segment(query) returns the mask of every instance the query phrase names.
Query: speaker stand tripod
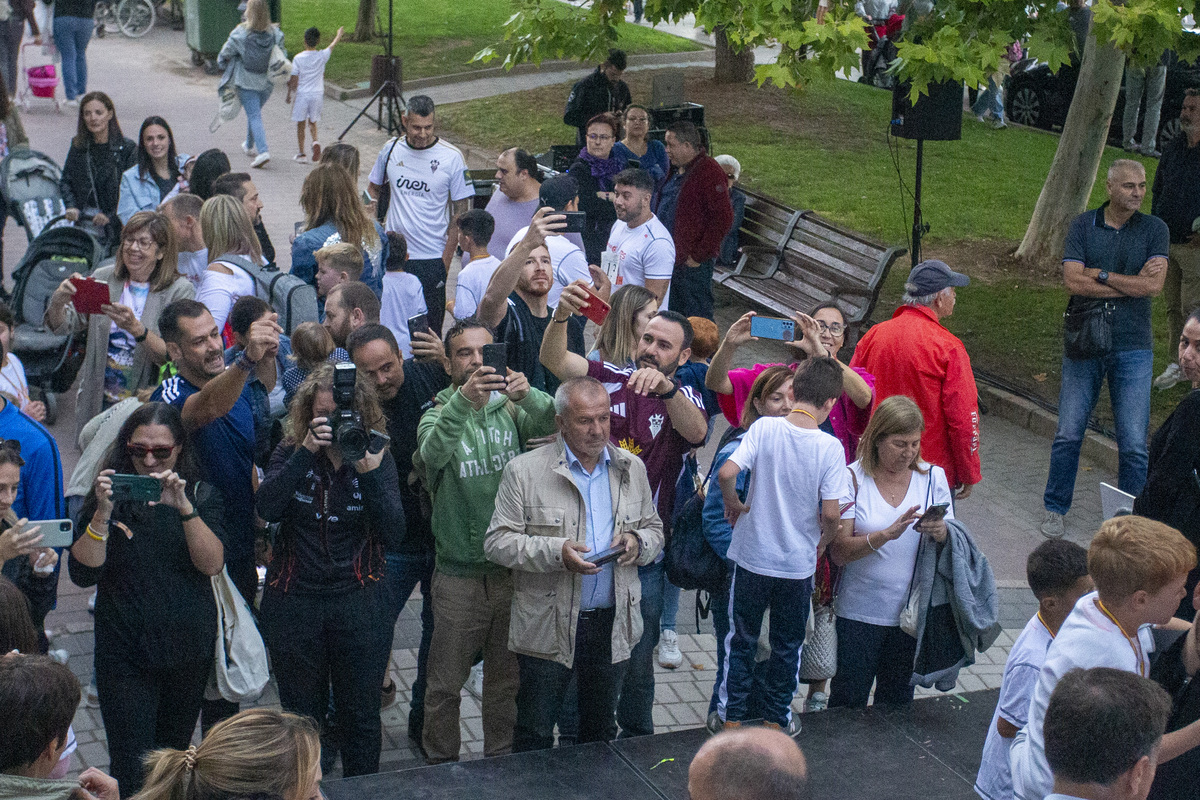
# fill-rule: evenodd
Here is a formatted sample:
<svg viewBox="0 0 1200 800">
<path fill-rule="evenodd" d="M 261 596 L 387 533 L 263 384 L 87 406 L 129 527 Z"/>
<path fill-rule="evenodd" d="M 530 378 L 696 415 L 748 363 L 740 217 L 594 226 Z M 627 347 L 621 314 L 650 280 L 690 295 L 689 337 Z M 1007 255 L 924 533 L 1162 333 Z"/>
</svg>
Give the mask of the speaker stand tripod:
<svg viewBox="0 0 1200 800">
<path fill-rule="evenodd" d="M 913 223 L 911 237 L 912 241 L 911 250 L 911 263 L 914 267 L 920 262 L 921 240 L 925 234 L 929 232 L 931 226 L 923 223 L 921 203 L 922 185 L 924 138 L 918 138 L 916 148 L 916 161 L 914 191 L 914 204 Z"/>
<path fill-rule="evenodd" d="M 403 131 L 401 115 L 407 107 L 399 85 L 400 77 L 400 59 L 393 57 L 393 0 L 388 1 L 388 27 L 384 56 L 373 56 L 371 69 L 372 85 L 382 79 L 373 95 L 337 138 L 340 142 L 357 122 L 365 116 L 376 123 L 378 128 L 386 130 L 389 136 L 396 136 Z M 374 117 L 369 112 L 377 102 L 378 110 Z"/>
</svg>

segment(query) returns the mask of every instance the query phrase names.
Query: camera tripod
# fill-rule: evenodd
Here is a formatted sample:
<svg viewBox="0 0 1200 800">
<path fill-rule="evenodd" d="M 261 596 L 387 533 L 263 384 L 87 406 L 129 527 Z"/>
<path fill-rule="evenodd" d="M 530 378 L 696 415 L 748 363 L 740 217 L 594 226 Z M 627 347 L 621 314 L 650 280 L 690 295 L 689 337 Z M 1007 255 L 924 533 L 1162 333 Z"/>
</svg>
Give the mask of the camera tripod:
<svg viewBox="0 0 1200 800">
<path fill-rule="evenodd" d="M 352 121 L 337 138 L 340 142 L 361 118 L 365 117 L 375 122 L 378 128 L 386 130 L 389 136 L 399 135 L 403 131 L 401 115 L 407 108 L 399 85 L 401 61 L 393 55 L 393 0 L 388 0 L 388 20 L 385 55 L 373 57 L 371 73 L 373 84 L 377 75 L 382 74 L 383 79 L 378 88 Z M 377 102 L 378 110 L 373 117 L 370 112 Z"/>
</svg>

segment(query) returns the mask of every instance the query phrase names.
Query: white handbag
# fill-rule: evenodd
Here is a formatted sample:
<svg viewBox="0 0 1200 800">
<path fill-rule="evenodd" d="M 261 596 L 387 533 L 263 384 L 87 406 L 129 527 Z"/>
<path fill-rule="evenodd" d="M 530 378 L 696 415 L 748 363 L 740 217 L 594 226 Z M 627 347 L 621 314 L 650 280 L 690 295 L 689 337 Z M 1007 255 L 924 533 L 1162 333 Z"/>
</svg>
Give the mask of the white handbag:
<svg viewBox="0 0 1200 800">
<path fill-rule="evenodd" d="M 276 44 L 271 52 L 268 68 L 268 77 L 273 85 L 284 85 L 290 80 L 293 64 L 287 57 L 286 52 L 281 45 Z"/>
<path fill-rule="evenodd" d="M 223 567 L 220 573 L 211 577 L 218 615 L 218 630 L 216 638 L 214 667 L 215 688 L 211 680 L 206 696 L 214 700 L 212 689 L 227 701 L 237 703 L 254 700 L 260 696 L 269 679 L 269 669 L 266 649 L 251 610 L 229 577 L 227 569 Z"/>
</svg>

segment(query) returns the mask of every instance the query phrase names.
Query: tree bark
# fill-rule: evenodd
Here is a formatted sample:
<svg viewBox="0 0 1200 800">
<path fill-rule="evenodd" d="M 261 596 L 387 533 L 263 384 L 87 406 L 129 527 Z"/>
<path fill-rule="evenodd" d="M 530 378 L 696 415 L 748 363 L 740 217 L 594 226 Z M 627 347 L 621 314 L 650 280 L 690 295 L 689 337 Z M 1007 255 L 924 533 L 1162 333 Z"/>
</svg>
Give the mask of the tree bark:
<svg viewBox="0 0 1200 800">
<path fill-rule="evenodd" d="M 361 42 L 371 41 L 375 35 L 377 12 L 377 0 L 359 0 L 358 10 L 355 27 L 348 41 Z"/>
<path fill-rule="evenodd" d="M 1088 35 L 1078 81 L 1053 161 L 1025 235 L 1015 255 L 1030 264 L 1059 259 L 1067 230 L 1072 220 L 1084 211 L 1094 184 L 1122 80 L 1125 59 L 1123 53 L 1111 45 L 1098 46 L 1094 36 Z"/>
<path fill-rule="evenodd" d="M 722 27 L 716 27 L 714 31 L 715 43 L 715 60 L 714 79 L 716 83 L 732 84 L 747 83 L 754 79 L 754 54 L 752 48 L 746 48 L 739 52 L 735 50 L 729 41 Z"/>
</svg>

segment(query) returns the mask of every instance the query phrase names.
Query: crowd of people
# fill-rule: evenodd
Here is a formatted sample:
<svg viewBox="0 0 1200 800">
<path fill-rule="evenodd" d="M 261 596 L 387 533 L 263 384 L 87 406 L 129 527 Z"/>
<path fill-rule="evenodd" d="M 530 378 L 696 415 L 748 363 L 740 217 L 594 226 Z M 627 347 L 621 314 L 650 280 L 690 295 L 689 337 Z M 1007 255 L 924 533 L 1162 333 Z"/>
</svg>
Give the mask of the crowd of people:
<svg viewBox="0 0 1200 800">
<path fill-rule="evenodd" d="M 732 155 L 710 156 L 695 125 L 675 121 L 661 142 L 647 137 L 650 116 L 620 80 L 626 57 L 614 50 L 567 102 L 581 150 L 568 171 L 550 176 L 519 146 L 496 158 L 497 190 L 484 209 L 472 208 L 462 151 L 439 136 L 433 100 L 409 97 L 402 135 L 382 146 L 359 196 L 360 152 L 348 144 L 319 147 L 312 77 L 328 58 L 312 34 L 292 87 L 301 157 L 307 129 L 315 163 L 298 194 L 305 217 L 292 241 L 291 274 L 315 288 L 320 312 L 287 330 L 255 276 L 276 258 L 256 184 L 220 150 L 181 155 L 165 118 L 148 116 L 134 141 L 124 138 L 112 100 L 101 91 L 83 94 L 63 178 L 70 219 L 85 222 L 115 258 L 90 276 L 109 292 L 99 312 L 80 311 L 78 274 L 51 295 L 44 324 L 86 337 L 73 442 L 55 441 L 11 351 L 12 315 L 0 308 L 0 638 L 20 654 L 0 658 L 0 783 L 62 775 L 79 684 L 50 658 L 44 629 L 63 562 L 74 584 L 95 588 L 95 682 L 113 777 L 89 769 L 74 785 L 96 799 L 237 796 L 310 800 L 338 757 L 344 777 L 378 772 L 383 735 L 380 711 L 398 695 L 388 668 L 396 619 L 419 585 L 421 636 L 406 733 L 431 765 L 460 758 L 460 691 L 480 675 L 485 756 L 654 733 L 655 666 L 680 667 L 672 542 L 700 542 L 723 577 L 710 589 L 718 647 L 707 725 L 717 736 L 695 757 L 692 797 L 808 796 L 793 699 L 806 674 L 805 711 L 912 702 L 916 685 L 945 687 L 999 636 L 996 582 L 961 513 L 981 475 L 978 394 L 965 345 L 942 325 L 970 278 L 935 259 L 913 266 L 898 310 L 858 338 L 836 301 L 795 310 L 787 363 L 744 364 L 737 352 L 756 338 L 753 310 L 720 333 L 714 319 L 713 265 L 737 258 L 741 165 Z M 1108 203 L 1077 218 L 1067 237 L 1063 272 L 1070 299 L 1059 420 L 1045 497 L 1044 543 L 1029 556 L 1028 581 L 1040 608 L 1012 649 L 976 788 L 983 798 L 1100 797 L 1087 787 L 1133 786 L 1123 797 L 1175 797 L 1196 763 L 1200 721 L 1186 691 L 1196 670 L 1197 417 L 1193 392 L 1149 443 L 1150 301 L 1175 275 L 1177 307 L 1187 296 L 1200 97 L 1185 99 L 1182 144 L 1170 143 L 1154 186 L 1154 216 L 1139 212 L 1147 186 L 1140 163 L 1119 159 L 1107 173 Z M 1137 515 L 1106 521 L 1087 551 L 1062 539 L 1086 423 L 1106 378 L 1115 403 L 1122 489 L 1138 496 Z M 220 629 L 211 579 L 224 573 L 257 618 L 284 711 L 251 710 L 206 692 Z M 245 52 L 278 41 L 262 0 L 252 0 L 224 53 L 249 120 L 245 149 L 259 168 L 269 159 L 260 113 L 268 95 Z M 1200 386 L 1200 313 L 1178 310 L 1178 374 Z M 837 637 L 836 663 L 809 671 L 804 643 L 820 635 Z M 1075 734 L 1101 715 L 1109 749 L 1081 747 Z M 70 546 L 44 547 L 49 520 L 74 520 Z M 695 459 L 726 418 L 707 472 Z M 1152 625 L 1176 636 L 1152 662 Z M 82 451 L 65 487 L 60 447 Z M 456 292 L 446 295 L 459 250 Z"/>
</svg>

